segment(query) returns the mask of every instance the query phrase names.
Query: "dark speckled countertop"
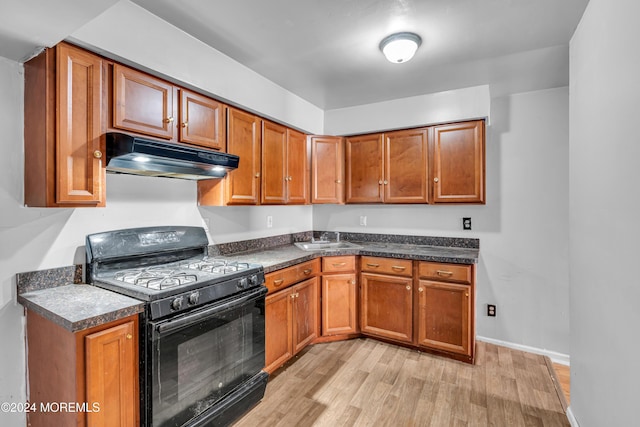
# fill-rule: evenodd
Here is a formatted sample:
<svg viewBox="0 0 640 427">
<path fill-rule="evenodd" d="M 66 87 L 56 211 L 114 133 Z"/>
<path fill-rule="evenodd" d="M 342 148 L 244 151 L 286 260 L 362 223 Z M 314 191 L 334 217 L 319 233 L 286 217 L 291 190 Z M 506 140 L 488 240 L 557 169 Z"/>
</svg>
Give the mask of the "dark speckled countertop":
<svg viewBox="0 0 640 427">
<path fill-rule="evenodd" d="M 479 255 L 479 248 L 463 248 L 397 243 L 375 242 L 351 242 L 361 246 L 361 248 L 353 249 L 305 251 L 293 245 L 286 245 L 272 248 L 227 255 L 224 257 L 231 260 L 244 261 L 262 264 L 267 273 L 322 256 L 357 255 L 361 255 L 429 261 L 448 263 L 469 264 L 477 263 Z"/>
<path fill-rule="evenodd" d="M 90 285 L 80 284 L 71 284 L 26 292 L 18 295 L 18 301 L 22 305 L 70 331 L 74 332 L 110 322 L 142 312 L 144 308 L 144 302 Z"/>
<path fill-rule="evenodd" d="M 263 264 L 266 273 L 324 256 L 363 255 L 449 263 L 474 264 L 478 262 L 479 252 L 479 239 L 348 233 L 341 233 L 342 240 L 356 243 L 360 248 L 308 252 L 298 248 L 293 242 L 308 241 L 321 235 L 335 236 L 335 232 L 314 231 L 209 246 L 209 255 L 226 259 Z M 18 303 L 73 332 L 117 320 L 144 311 L 144 302 L 90 285 L 80 284 L 82 265 L 65 267 L 17 274 Z"/>
</svg>

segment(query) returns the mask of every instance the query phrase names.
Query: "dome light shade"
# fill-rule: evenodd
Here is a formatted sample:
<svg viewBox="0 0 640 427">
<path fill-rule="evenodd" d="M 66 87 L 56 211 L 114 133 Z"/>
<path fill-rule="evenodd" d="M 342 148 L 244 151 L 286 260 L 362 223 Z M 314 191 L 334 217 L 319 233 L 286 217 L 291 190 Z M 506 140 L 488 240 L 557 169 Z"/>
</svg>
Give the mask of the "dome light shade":
<svg viewBox="0 0 640 427">
<path fill-rule="evenodd" d="M 387 59 L 388 60 L 393 63 L 401 63 L 409 61 L 414 55 L 422 40 L 417 34 L 408 32 L 400 32 L 388 36 L 381 41 L 379 47 Z"/>
</svg>

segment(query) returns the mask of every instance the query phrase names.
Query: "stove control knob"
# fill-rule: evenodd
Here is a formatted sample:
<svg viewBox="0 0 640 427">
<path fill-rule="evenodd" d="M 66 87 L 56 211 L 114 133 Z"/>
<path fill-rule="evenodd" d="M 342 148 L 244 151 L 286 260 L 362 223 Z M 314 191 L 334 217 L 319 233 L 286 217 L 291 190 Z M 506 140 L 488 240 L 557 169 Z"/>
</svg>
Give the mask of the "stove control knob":
<svg viewBox="0 0 640 427">
<path fill-rule="evenodd" d="M 248 284 L 248 279 L 245 277 L 243 277 L 239 279 L 237 286 L 238 289 L 243 289 L 247 288 Z"/>
<path fill-rule="evenodd" d="M 199 297 L 200 295 L 198 291 L 194 291 L 196 292 L 191 293 L 188 298 L 188 303 L 191 305 L 196 305 L 199 301 Z"/>
<path fill-rule="evenodd" d="M 253 286 L 257 286 L 258 284 L 258 279 L 257 275 L 253 274 L 255 275 L 251 275 L 249 279 L 249 283 Z"/>
<path fill-rule="evenodd" d="M 181 296 L 176 298 L 171 302 L 171 306 L 172 310 L 177 311 L 181 309 L 182 307 L 183 301 L 183 297 Z"/>
</svg>

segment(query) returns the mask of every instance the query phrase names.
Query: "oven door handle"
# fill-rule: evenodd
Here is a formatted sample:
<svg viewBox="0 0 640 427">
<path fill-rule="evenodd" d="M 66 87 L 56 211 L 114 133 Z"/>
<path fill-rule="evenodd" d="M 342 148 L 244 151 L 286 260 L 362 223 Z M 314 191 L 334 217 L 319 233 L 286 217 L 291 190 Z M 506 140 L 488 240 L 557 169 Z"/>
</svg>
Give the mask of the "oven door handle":
<svg viewBox="0 0 640 427">
<path fill-rule="evenodd" d="M 265 296 L 268 290 L 264 285 L 250 291 L 239 297 L 232 298 L 203 310 L 195 313 L 186 315 L 177 319 L 167 320 L 157 324 L 154 329 L 159 336 L 170 333 L 208 318 L 215 314 L 235 308 L 244 304 L 249 301 L 261 298 Z"/>
</svg>

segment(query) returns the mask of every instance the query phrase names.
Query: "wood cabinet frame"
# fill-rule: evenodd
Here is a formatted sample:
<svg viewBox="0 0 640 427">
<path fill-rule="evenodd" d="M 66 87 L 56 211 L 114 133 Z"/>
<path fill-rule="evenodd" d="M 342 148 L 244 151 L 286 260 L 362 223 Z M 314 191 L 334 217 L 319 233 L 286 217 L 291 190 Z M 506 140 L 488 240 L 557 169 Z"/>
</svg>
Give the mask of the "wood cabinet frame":
<svg viewBox="0 0 640 427">
<path fill-rule="evenodd" d="M 97 402 L 100 406 L 100 412 L 50 412 L 36 411 L 28 413 L 28 424 L 33 426 L 48 425 L 70 425 L 79 426 L 104 425 L 126 427 L 139 424 L 140 418 L 138 359 L 138 314 L 74 333 L 44 318 L 31 310 L 27 310 L 26 337 L 29 350 L 27 365 L 30 403 L 74 402 L 91 404 Z M 103 362 L 110 364 L 109 379 L 100 367 Z M 119 407 L 114 409 L 110 404 Z"/>
<path fill-rule="evenodd" d="M 104 81 L 107 67 L 102 58 L 66 43 L 61 43 L 55 47 L 48 49 L 25 63 L 25 118 L 24 137 L 25 159 L 25 205 L 32 207 L 88 207 L 105 206 L 105 191 L 106 172 L 104 163 L 106 118 L 106 97 Z"/>
</svg>

